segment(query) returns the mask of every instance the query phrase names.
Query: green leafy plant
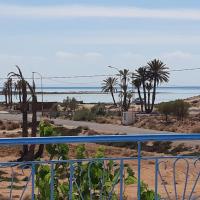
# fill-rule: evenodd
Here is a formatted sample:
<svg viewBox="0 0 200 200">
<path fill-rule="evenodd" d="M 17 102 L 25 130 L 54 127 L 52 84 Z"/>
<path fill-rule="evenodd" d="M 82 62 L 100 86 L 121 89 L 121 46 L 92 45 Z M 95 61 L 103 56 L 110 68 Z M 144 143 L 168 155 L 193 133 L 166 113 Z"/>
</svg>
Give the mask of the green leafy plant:
<svg viewBox="0 0 200 200">
<path fill-rule="evenodd" d="M 95 113 L 91 112 L 91 111 L 90 109 L 82 108 L 82 109 L 75 111 L 73 118 L 73 120 L 78 121 L 91 121 L 96 119 L 96 117 Z"/>
<path fill-rule="evenodd" d="M 120 163 L 116 161 L 112 160 L 106 160 L 102 159 L 105 158 L 104 147 L 99 147 L 95 155 L 91 161 L 87 161 L 87 152 L 84 144 L 79 144 L 75 149 L 75 156 L 77 160 L 69 162 L 54 162 L 53 166 L 48 164 L 36 164 L 36 178 L 35 185 L 38 192 L 35 196 L 35 200 L 45 200 L 50 199 L 51 189 L 51 174 L 53 168 L 54 176 L 54 181 L 53 179 L 54 187 L 54 199 L 59 200 L 63 200 L 68 199 L 70 188 L 70 172 L 73 173 L 72 195 L 72 199 L 75 200 L 86 199 L 84 200 L 95 199 L 106 199 L 117 200 L 119 196 L 115 189 L 120 182 L 121 175 L 120 170 Z M 64 144 L 49 144 L 45 146 L 48 155 L 49 153 L 50 160 L 69 160 L 69 149 L 68 145 Z M 123 174 L 124 184 L 128 185 L 137 184 L 137 179 L 134 172 L 127 163 L 124 166 Z M 154 195 L 154 191 L 148 189 L 148 186 L 142 182 L 141 187 L 141 200 L 153 200 L 152 198 Z M 52 136 L 55 134 L 52 126 L 44 123 L 40 125 L 41 132 L 45 136 Z M 124 189 L 124 199 L 126 199 L 126 194 Z"/>
<path fill-rule="evenodd" d="M 187 117 L 190 105 L 188 104 L 190 103 L 185 102 L 182 100 L 174 100 L 176 101 L 165 102 L 158 104 L 157 107 L 158 111 L 162 114 L 165 115 L 166 121 L 168 121 L 168 116 L 171 115 L 175 116 L 177 119 L 178 120 L 182 120 L 186 117 Z"/>
<path fill-rule="evenodd" d="M 91 112 L 98 116 L 105 116 L 106 114 L 106 109 L 105 104 L 101 103 L 99 103 L 95 105 L 91 108 Z"/>
</svg>

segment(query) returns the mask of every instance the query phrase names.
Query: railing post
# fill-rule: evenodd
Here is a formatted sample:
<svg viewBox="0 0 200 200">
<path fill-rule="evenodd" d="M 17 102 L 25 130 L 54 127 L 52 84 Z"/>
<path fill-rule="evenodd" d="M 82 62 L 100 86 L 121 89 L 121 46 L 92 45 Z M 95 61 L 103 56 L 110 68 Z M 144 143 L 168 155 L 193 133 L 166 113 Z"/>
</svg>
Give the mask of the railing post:
<svg viewBox="0 0 200 200">
<path fill-rule="evenodd" d="M 35 198 L 35 165 L 36 164 L 32 163 L 32 168 L 31 172 L 32 180 L 32 198 L 30 199 L 34 200 Z"/>
<path fill-rule="evenodd" d="M 51 191 L 50 196 L 50 200 L 54 200 L 54 163 L 51 163 L 51 177 L 50 190 L 51 190 L 50 193 Z"/>
<path fill-rule="evenodd" d="M 120 200 L 123 200 L 123 183 L 124 169 L 124 163 L 122 158 L 120 161 Z"/>
<path fill-rule="evenodd" d="M 72 200 L 73 184 L 73 172 L 74 174 L 73 162 L 70 162 L 70 174 L 69 187 L 69 200 Z"/>
<path fill-rule="evenodd" d="M 141 175 L 141 142 L 138 142 L 138 181 L 137 188 L 138 186 L 137 190 L 137 194 L 138 200 L 140 200 L 140 199 L 141 193 L 140 195 L 141 191 L 140 189 L 141 185 L 141 181 L 140 183 Z"/>
<path fill-rule="evenodd" d="M 155 200 L 158 200 L 158 159 L 155 159 Z"/>
</svg>

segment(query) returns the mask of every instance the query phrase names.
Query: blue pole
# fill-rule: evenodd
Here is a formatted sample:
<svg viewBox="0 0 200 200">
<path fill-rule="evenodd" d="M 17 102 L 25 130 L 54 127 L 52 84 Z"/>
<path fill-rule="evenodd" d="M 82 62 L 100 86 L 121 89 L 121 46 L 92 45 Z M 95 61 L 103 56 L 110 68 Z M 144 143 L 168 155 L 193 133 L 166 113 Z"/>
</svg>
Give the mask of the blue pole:
<svg viewBox="0 0 200 200">
<path fill-rule="evenodd" d="M 124 179 L 123 175 L 124 177 L 124 164 L 122 158 L 120 161 L 120 200 L 123 200 L 123 180 L 124 182 L 123 178 Z"/>
<path fill-rule="evenodd" d="M 35 165 L 36 164 L 32 163 L 32 174 L 31 172 L 32 180 L 32 200 L 36 199 L 35 198 Z"/>
<path fill-rule="evenodd" d="M 51 191 L 50 196 L 50 200 L 54 200 L 54 163 L 51 163 L 51 177 L 50 190 L 51 190 L 50 193 Z"/>
<path fill-rule="evenodd" d="M 155 159 L 155 200 L 158 200 L 158 159 Z"/>
<path fill-rule="evenodd" d="M 69 187 L 69 200 L 72 200 L 73 184 L 73 175 L 74 171 L 73 166 L 73 162 L 70 162 L 70 174 Z"/>
<path fill-rule="evenodd" d="M 140 199 L 141 193 L 140 195 L 141 191 L 140 189 L 141 185 L 141 180 L 140 182 L 141 178 L 141 142 L 138 142 L 138 181 L 137 188 L 138 186 L 137 191 L 138 200 L 140 200 Z"/>
</svg>

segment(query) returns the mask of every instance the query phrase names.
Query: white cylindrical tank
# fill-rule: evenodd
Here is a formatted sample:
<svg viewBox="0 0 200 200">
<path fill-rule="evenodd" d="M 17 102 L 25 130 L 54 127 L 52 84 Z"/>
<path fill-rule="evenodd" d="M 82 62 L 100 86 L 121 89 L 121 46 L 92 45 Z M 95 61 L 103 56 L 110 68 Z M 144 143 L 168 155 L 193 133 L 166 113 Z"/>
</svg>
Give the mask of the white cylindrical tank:
<svg viewBox="0 0 200 200">
<path fill-rule="evenodd" d="M 125 125 L 129 125 L 134 124 L 135 120 L 135 112 L 131 111 L 126 111 L 128 112 L 123 112 L 122 115 L 122 124 Z"/>
</svg>

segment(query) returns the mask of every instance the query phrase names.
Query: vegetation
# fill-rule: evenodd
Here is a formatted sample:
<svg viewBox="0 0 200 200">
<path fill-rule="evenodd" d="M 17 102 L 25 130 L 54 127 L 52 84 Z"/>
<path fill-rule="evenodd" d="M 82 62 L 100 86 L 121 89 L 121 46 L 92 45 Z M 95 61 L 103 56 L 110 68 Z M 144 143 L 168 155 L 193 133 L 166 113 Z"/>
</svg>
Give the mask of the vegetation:
<svg viewBox="0 0 200 200">
<path fill-rule="evenodd" d="M 99 103 L 95 105 L 91 108 L 91 112 L 98 116 L 105 116 L 107 112 L 106 109 L 105 104 Z"/>
<path fill-rule="evenodd" d="M 35 91 L 35 85 L 34 81 L 32 87 L 25 79 L 21 70 L 17 65 L 16 67 L 18 71 L 17 73 L 13 72 L 11 72 L 8 74 L 9 80 L 12 80 L 12 77 L 17 78 L 17 82 L 14 84 L 20 86 L 20 88 L 18 88 L 18 90 L 20 94 L 21 104 L 20 109 L 21 107 L 22 117 L 22 137 L 28 137 L 28 103 L 29 99 L 27 98 L 28 94 L 28 90 L 30 91 L 32 99 L 32 124 L 31 135 L 32 137 L 36 137 L 37 129 L 37 105 L 36 107 L 37 101 L 37 97 Z M 18 159 L 18 161 L 29 160 L 33 160 L 35 157 L 34 153 L 35 147 L 35 145 L 30 145 L 30 147 L 27 146 L 29 145 L 23 145 L 23 151 L 21 155 L 21 158 Z"/>
<path fill-rule="evenodd" d="M 102 91 L 105 92 L 110 92 L 111 95 L 113 100 L 114 105 L 117 106 L 117 104 L 114 97 L 114 93 L 117 92 L 117 87 L 116 89 L 117 82 L 117 78 L 113 77 L 108 77 L 107 79 L 103 80 L 102 87 Z"/>
<path fill-rule="evenodd" d="M 174 107 L 172 102 L 163 102 L 157 105 L 158 112 L 159 112 L 165 116 L 165 119 L 167 123 L 168 121 L 168 116 L 173 113 L 173 107 Z"/>
<path fill-rule="evenodd" d="M 7 106 L 10 105 L 8 106 L 12 106 L 13 102 L 13 97 L 12 99 L 13 95 L 13 82 L 12 78 L 9 77 L 4 83 L 3 90 L 2 89 L 3 94 L 5 97 L 5 102 Z"/>
<path fill-rule="evenodd" d="M 183 101 L 185 100 L 177 100 L 173 102 L 174 106 L 173 105 L 174 109 L 173 107 L 173 113 L 177 118 L 177 120 L 182 120 L 187 116 L 188 116 L 189 107 L 190 107 L 189 103 L 185 102 Z"/>
<path fill-rule="evenodd" d="M 38 193 L 35 196 L 36 199 L 45 200 L 50 198 L 51 189 L 50 185 L 52 181 L 51 178 L 51 170 L 54 169 L 54 199 L 65 199 L 68 197 L 70 189 L 70 171 L 74 170 L 73 171 L 73 175 L 72 194 L 72 199 L 78 200 L 83 198 L 87 200 L 91 198 L 91 194 L 93 199 L 99 199 L 101 194 L 103 199 L 109 197 L 114 200 L 118 200 L 118 195 L 114 189 L 119 184 L 120 180 L 120 163 L 116 161 L 111 160 L 105 161 L 100 159 L 105 157 L 104 148 L 100 147 L 96 153 L 97 154 L 93 157 L 99 159 L 91 162 L 85 161 L 78 162 L 74 161 L 72 165 L 70 162 L 64 163 L 65 162 L 54 163 L 53 167 L 51 166 L 42 164 L 42 165 L 36 164 L 36 180 L 35 182 Z M 69 149 L 68 145 L 62 144 L 48 144 L 45 148 L 49 155 L 51 160 L 69 160 Z M 132 169 L 126 164 L 124 167 L 124 185 L 130 185 L 137 184 L 137 179 Z M 141 200 L 153 200 L 155 195 L 154 191 L 149 189 L 147 185 L 143 182 L 141 182 Z M 81 144 L 76 147 L 75 151 L 76 159 L 85 159 L 87 155 L 86 152 L 85 145 Z M 41 129 L 43 136 L 51 136 L 54 134 L 53 127 L 42 122 Z M 124 190 L 124 199 L 126 194 Z M 160 199 L 160 195 L 158 198 Z"/>
<path fill-rule="evenodd" d="M 157 105 L 157 108 L 160 113 L 165 115 L 166 123 L 168 120 L 168 116 L 171 115 L 175 116 L 177 119 L 178 120 L 182 120 L 188 115 L 189 107 L 190 106 L 189 103 L 185 102 L 182 100 L 174 100 L 176 101 L 164 102 Z"/>
<path fill-rule="evenodd" d="M 155 59 L 147 63 L 147 66 L 138 68 L 136 71 L 135 75 L 134 73 L 134 79 L 137 81 L 133 81 L 133 83 L 137 89 L 138 90 L 138 94 L 140 98 L 141 104 L 144 104 L 146 114 L 147 113 L 151 113 L 153 110 L 155 102 L 156 94 L 156 89 L 159 84 L 163 83 L 168 82 L 169 78 L 169 74 L 168 69 L 162 61 Z M 144 101 L 144 103 L 141 97 L 140 85 L 141 83 L 142 90 L 144 97 L 143 96 Z"/>
<path fill-rule="evenodd" d="M 129 83 L 131 83 L 131 85 L 137 89 L 137 91 L 140 101 L 141 109 L 142 113 L 144 110 L 146 113 L 150 113 L 153 111 L 155 103 L 156 95 L 156 93 L 158 85 L 169 81 L 169 70 L 163 62 L 157 59 L 155 59 L 147 63 L 147 66 L 137 68 L 135 72 L 131 73 L 128 69 L 118 70 L 119 74 L 118 75 L 120 78 L 120 97 L 121 99 L 119 105 L 122 111 L 128 111 L 129 108 L 131 103 L 132 93 L 133 92 L 128 89 L 129 87 Z M 103 91 L 110 91 L 113 98 L 114 85 L 116 85 L 116 79 L 110 77 L 103 81 L 104 88 L 103 86 Z M 115 101 L 114 100 L 114 104 L 117 105 Z M 143 93 L 143 98 L 142 96 Z"/>
<path fill-rule="evenodd" d="M 72 112 L 74 112 L 78 107 L 78 101 L 73 97 L 74 98 L 67 97 L 67 98 L 63 100 L 63 106 L 65 107 L 65 111 Z"/>
<path fill-rule="evenodd" d="M 124 70 L 119 70 L 119 72 L 118 76 L 120 76 L 120 81 L 121 81 L 120 85 L 121 91 L 120 90 L 121 104 L 121 110 L 126 112 L 126 110 L 127 112 L 130 106 L 130 102 L 132 97 L 132 93 L 129 91 L 128 90 L 128 85 L 130 78 L 130 73 L 128 69 L 122 69 Z"/>
<path fill-rule="evenodd" d="M 76 121 L 91 121 L 96 119 L 96 117 L 95 113 L 92 113 L 90 109 L 84 108 L 81 109 L 76 111 L 75 112 L 73 116 L 73 120 Z"/>
</svg>

